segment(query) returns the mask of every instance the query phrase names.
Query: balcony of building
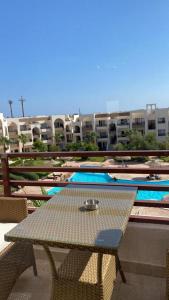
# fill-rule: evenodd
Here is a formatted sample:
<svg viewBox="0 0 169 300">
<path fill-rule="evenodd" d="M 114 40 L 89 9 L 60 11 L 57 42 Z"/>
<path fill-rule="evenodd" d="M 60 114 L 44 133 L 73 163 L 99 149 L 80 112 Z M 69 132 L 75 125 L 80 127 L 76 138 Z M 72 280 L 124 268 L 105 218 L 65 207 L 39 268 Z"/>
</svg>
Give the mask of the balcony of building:
<svg viewBox="0 0 169 300">
<path fill-rule="evenodd" d="M 120 255 L 121 261 L 125 274 L 127 282 L 123 283 L 118 273 L 111 300 L 163 300 L 168 299 L 166 296 L 166 250 L 169 246 L 169 232 L 168 225 L 160 225 L 129 223 L 125 236 L 120 249 Z M 51 276 L 50 267 L 45 253 L 41 247 L 35 247 L 35 252 L 38 271 L 38 277 L 33 276 L 31 268 L 24 272 L 16 283 L 11 294 L 10 300 L 17 300 L 21 297 L 26 300 L 26 299 L 35 300 L 39 299 L 50 300 Z M 53 249 L 53 254 L 55 258 L 56 267 L 59 267 L 66 257 L 68 250 L 57 249 Z"/>
<path fill-rule="evenodd" d="M 64 130 L 64 121 L 61 119 L 56 119 L 54 122 L 54 127 L 56 132 L 63 132 Z"/>
<path fill-rule="evenodd" d="M 93 130 L 93 126 L 92 122 L 88 121 L 84 122 L 83 123 L 82 128 L 84 131 L 87 130 Z"/>
<path fill-rule="evenodd" d="M 108 121 L 104 120 L 100 120 L 96 122 L 96 126 L 95 124 L 97 130 L 102 129 L 103 129 L 107 128 L 108 124 Z"/>
<path fill-rule="evenodd" d="M 128 119 L 119 119 L 117 122 L 117 126 L 124 127 L 129 127 L 130 125 L 130 120 Z"/>
<path fill-rule="evenodd" d="M 81 130 L 80 126 L 76 125 L 75 124 L 73 133 L 76 134 L 80 134 Z"/>
<path fill-rule="evenodd" d="M 120 138 L 129 138 L 127 136 L 127 132 L 125 131 L 118 131 L 117 133 L 117 137 Z"/>
<path fill-rule="evenodd" d="M 41 135 L 41 140 L 45 143 L 50 143 L 52 138 L 50 137 L 52 136 L 44 133 L 42 134 Z"/>
<path fill-rule="evenodd" d="M 51 127 L 49 123 L 45 122 L 41 124 L 41 131 L 44 132 L 52 129 L 51 128 Z"/>
<path fill-rule="evenodd" d="M 108 135 L 106 132 L 100 132 L 102 133 L 98 134 L 97 139 L 97 141 L 103 140 L 107 140 L 109 136 Z"/>
<path fill-rule="evenodd" d="M 143 118 L 136 118 L 132 120 L 132 127 L 133 129 L 144 128 L 145 126 L 145 119 Z"/>
<path fill-rule="evenodd" d="M 166 298 L 166 254 L 169 247 L 169 201 L 161 202 L 150 200 L 152 201 L 135 201 L 134 205 L 125 234 L 120 246 L 119 255 L 126 278 L 127 282 L 123 283 L 118 272 L 112 296 L 112 300 L 129 300 L 133 299 L 138 300 L 164 300 L 169 298 Z M 14 300 L 23 299 L 36 300 L 40 297 L 44 300 L 50 299 L 51 277 L 49 264 L 46 255 L 41 246 L 34 246 L 38 270 L 38 277 L 34 277 L 31 269 L 26 270 L 20 277 L 13 288 L 11 295 L 9 299 Z M 99 156 L 107 156 L 111 157 L 118 156 L 137 156 L 141 155 L 146 156 L 169 156 L 169 151 L 107 151 L 103 152 L 81 152 L 71 153 L 67 152 L 59 153 L 29 153 L 7 154 L 7 156 L 2 158 L 2 169 L 6 165 L 3 173 L 9 172 L 16 173 L 33 171 L 33 167 L 13 167 L 8 165 L 8 159 L 19 157 L 27 158 L 46 157 L 53 157 L 60 156 L 65 157 L 70 156 L 76 156 L 83 157 L 92 155 Z M 124 167 L 112 167 L 101 167 L 93 168 L 85 167 L 80 171 L 87 172 L 110 172 L 108 173 L 141 174 L 154 173 L 169 174 L 169 167 L 148 167 L 144 168 Z M 10 187 L 17 184 L 23 186 L 34 185 L 47 186 L 66 186 L 68 182 L 36 181 L 11 180 L 6 174 L 0 183 L 5 185 L 4 192 L 16 197 Z M 56 264 L 59 267 L 67 255 L 69 250 L 65 250 L 58 248 L 53 248 L 52 252 L 54 256 Z M 152 185 L 134 184 L 138 189 L 145 190 L 145 189 L 160 190 L 165 189 L 160 185 Z M 52 196 L 27 194 L 27 199 L 31 199 L 48 200 Z M 57 167 L 57 171 L 68 172 L 76 172 L 80 169 L 76 167 Z M 35 167 L 36 171 L 51 172 L 56 171 L 56 168 L 48 167 Z M 147 214 L 148 209 L 158 211 L 152 217 Z M 115 181 L 112 186 L 120 185 Z M 25 194 L 20 194 L 20 197 L 25 198 Z M 77 185 L 79 183 L 71 183 Z M 169 191 L 169 187 L 165 188 Z M 6 164 L 3 163 L 6 159 Z M 121 184 L 124 186 L 128 184 Z"/>
<path fill-rule="evenodd" d="M 72 126 L 67 124 L 65 128 L 66 128 L 66 134 L 70 134 L 72 131 Z"/>
<path fill-rule="evenodd" d="M 29 125 L 20 125 L 20 131 L 25 133 L 31 131 L 31 126 Z"/>
</svg>

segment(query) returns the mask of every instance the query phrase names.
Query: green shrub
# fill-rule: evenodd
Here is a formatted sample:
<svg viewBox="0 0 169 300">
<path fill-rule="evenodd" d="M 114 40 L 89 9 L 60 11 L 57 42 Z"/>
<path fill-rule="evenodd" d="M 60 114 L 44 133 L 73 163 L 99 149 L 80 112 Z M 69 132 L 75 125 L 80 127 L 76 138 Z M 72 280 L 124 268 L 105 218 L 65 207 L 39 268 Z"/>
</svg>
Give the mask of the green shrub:
<svg viewBox="0 0 169 300">
<path fill-rule="evenodd" d="M 40 179 L 39 178 L 38 174 L 32 172 L 31 174 L 31 172 L 29 173 L 23 172 L 25 173 L 18 173 L 13 175 L 18 176 L 20 176 L 21 179 L 36 180 Z"/>
<path fill-rule="evenodd" d="M 44 204 L 45 204 L 46 201 L 42 200 L 32 200 L 33 205 L 36 207 L 40 207 Z"/>
<path fill-rule="evenodd" d="M 148 157 L 141 157 L 135 156 L 137 157 L 131 157 L 131 161 L 134 162 L 143 163 L 148 161 Z"/>
<path fill-rule="evenodd" d="M 20 174 L 18 174 L 10 173 L 10 179 L 13 180 L 24 180 L 25 178 Z"/>
<path fill-rule="evenodd" d="M 32 201 L 34 206 L 36 207 L 40 207 L 44 204 L 45 204 L 46 201 L 42 200 L 34 200 Z M 44 187 L 41 187 L 42 194 L 44 195 L 48 195 L 47 192 Z"/>
<path fill-rule="evenodd" d="M 162 160 L 165 162 L 169 162 L 169 157 L 167 156 L 165 157 L 161 157 L 161 161 Z"/>
<path fill-rule="evenodd" d="M 88 160 L 92 162 L 103 162 L 107 159 L 104 157 L 89 157 Z"/>
<path fill-rule="evenodd" d="M 39 178 L 46 178 L 47 177 L 49 173 L 47 172 L 38 172 L 33 174 L 37 174 Z"/>
</svg>

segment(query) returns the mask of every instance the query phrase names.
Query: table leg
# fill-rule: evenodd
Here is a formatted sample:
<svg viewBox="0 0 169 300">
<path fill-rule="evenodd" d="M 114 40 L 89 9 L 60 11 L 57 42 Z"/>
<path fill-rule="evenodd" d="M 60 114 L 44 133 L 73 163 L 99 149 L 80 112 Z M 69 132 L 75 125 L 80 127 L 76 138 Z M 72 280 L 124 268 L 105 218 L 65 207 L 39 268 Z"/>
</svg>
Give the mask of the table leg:
<svg viewBox="0 0 169 300">
<path fill-rule="evenodd" d="M 97 266 L 97 281 L 100 285 L 102 282 L 102 266 L 103 254 L 102 253 L 98 253 Z"/>
<path fill-rule="evenodd" d="M 48 246 L 43 246 L 44 249 L 46 253 L 50 264 L 52 276 L 52 282 L 51 295 L 50 299 L 53 300 L 55 299 L 55 281 L 58 277 L 58 276 L 54 260 L 50 250 Z"/>
<path fill-rule="evenodd" d="M 123 271 L 122 268 L 120 260 L 118 254 L 116 254 L 115 258 L 116 256 L 116 271 L 119 271 L 123 282 L 126 283 L 126 279 Z"/>
</svg>

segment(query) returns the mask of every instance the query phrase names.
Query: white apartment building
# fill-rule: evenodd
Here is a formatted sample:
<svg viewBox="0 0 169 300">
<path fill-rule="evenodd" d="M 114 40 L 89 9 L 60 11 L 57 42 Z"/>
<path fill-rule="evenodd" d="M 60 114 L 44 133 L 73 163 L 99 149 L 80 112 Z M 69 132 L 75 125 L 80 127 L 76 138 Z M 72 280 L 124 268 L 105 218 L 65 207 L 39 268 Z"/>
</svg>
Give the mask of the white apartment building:
<svg viewBox="0 0 169 300">
<path fill-rule="evenodd" d="M 32 150 L 33 142 L 39 139 L 49 147 L 55 141 L 54 137 L 56 133 L 61 134 L 62 138 L 61 146 L 64 150 L 66 144 L 73 142 L 84 141 L 89 132 L 96 132 L 96 140 L 100 150 L 104 150 L 113 149 L 113 146 L 117 143 L 127 143 L 128 140 L 126 134 L 129 129 L 135 129 L 141 132 L 143 135 L 149 132 L 155 133 L 157 140 L 161 141 L 165 140 L 169 133 L 169 108 L 157 108 L 155 104 L 147 104 L 146 109 L 143 109 L 125 112 L 111 113 L 102 113 L 82 115 L 77 114 L 71 115 L 62 115 L 40 116 L 30 117 L 8 118 L 5 119 L 2 113 L 0 113 L 0 136 L 5 136 L 9 138 L 12 143 L 10 145 L 8 151 L 15 152 L 22 152 L 22 144 L 19 142 L 18 137 L 21 133 L 26 134 L 28 138 L 24 150 L 28 152 Z M 3 147 L 1 146 L 0 151 L 3 151 Z"/>
</svg>

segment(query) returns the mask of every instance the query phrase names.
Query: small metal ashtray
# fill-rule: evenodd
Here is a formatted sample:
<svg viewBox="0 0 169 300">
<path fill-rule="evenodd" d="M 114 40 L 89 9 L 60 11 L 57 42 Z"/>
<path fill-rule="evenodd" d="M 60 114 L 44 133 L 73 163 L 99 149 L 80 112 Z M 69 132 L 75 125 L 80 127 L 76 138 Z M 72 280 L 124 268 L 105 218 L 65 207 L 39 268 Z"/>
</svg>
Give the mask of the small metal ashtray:
<svg viewBox="0 0 169 300">
<path fill-rule="evenodd" d="M 84 202 L 84 206 L 86 210 L 95 210 L 99 208 L 99 201 L 94 199 L 89 199 L 85 201 Z"/>
</svg>

